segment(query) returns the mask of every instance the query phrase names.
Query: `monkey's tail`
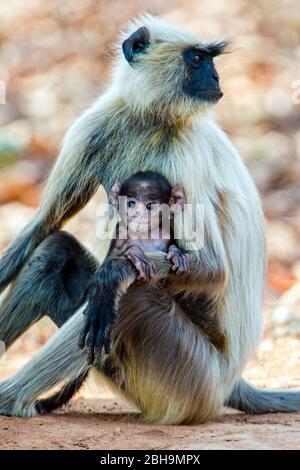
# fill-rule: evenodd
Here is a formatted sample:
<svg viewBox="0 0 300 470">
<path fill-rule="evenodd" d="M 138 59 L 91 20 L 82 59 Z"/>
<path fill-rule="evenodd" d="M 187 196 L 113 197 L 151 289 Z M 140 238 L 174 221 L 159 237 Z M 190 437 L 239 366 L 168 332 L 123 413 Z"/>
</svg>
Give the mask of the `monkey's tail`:
<svg viewBox="0 0 300 470">
<path fill-rule="evenodd" d="M 23 369 L 12 377 L 0 384 L 0 414 L 14 416 L 33 416 L 37 415 L 37 411 L 35 407 L 35 401 L 41 394 L 66 381 L 72 381 L 82 374 L 85 374 L 89 367 L 86 358 L 86 352 L 78 347 L 78 339 L 83 323 L 83 306 L 69 319 L 26 365 Z"/>
<path fill-rule="evenodd" d="M 259 414 L 281 412 L 291 412 L 300 411 L 300 390 L 283 391 L 283 390 L 274 391 L 261 389 L 256 388 L 244 380 L 242 379 L 235 386 L 226 404 L 228 406 L 250 414 Z"/>
<path fill-rule="evenodd" d="M 39 221 L 34 221 L 25 227 L 20 234 L 0 257 L 0 295 L 7 286 L 17 275 L 32 252 L 44 238 L 45 226 Z"/>
</svg>

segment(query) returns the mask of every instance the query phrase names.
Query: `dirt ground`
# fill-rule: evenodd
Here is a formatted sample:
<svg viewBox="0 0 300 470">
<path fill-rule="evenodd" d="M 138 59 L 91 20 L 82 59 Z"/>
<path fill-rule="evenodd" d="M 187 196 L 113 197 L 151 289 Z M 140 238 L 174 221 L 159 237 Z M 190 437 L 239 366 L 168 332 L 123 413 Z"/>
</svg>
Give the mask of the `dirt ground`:
<svg viewBox="0 0 300 470">
<path fill-rule="evenodd" d="M 136 449 L 157 450 L 176 449 L 196 450 L 209 449 L 300 449 L 300 413 L 290 414 L 274 414 L 259 416 L 251 416 L 225 409 L 223 415 L 204 425 L 173 426 L 151 425 L 140 422 L 139 414 L 104 388 L 95 392 L 88 383 L 81 393 L 66 407 L 55 414 L 31 419 L 0 417 L 0 449 L 93 449 L 97 450 Z M 298 338 L 267 339 L 263 341 L 256 356 L 247 368 L 246 377 L 261 387 L 280 388 L 300 387 L 300 351 Z M 14 351 L 1 366 L 1 379 L 20 367 L 24 361 L 24 353 L 21 357 Z"/>
</svg>

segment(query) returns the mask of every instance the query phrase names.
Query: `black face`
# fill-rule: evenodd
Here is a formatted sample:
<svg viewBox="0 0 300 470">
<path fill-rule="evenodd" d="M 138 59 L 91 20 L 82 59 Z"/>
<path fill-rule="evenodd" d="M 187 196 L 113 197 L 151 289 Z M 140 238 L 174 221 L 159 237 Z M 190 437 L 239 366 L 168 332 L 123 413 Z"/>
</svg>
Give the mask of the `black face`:
<svg viewBox="0 0 300 470">
<path fill-rule="evenodd" d="M 205 48 L 202 49 L 194 47 L 184 49 L 183 54 L 183 59 L 187 69 L 187 73 L 188 77 L 184 80 L 183 87 L 183 92 L 190 97 L 209 102 L 217 102 L 223 95 L 220 88 L 219 81 L 219 76 L 213 64 L 213 54 L 209 49 Z"/>
</svg>

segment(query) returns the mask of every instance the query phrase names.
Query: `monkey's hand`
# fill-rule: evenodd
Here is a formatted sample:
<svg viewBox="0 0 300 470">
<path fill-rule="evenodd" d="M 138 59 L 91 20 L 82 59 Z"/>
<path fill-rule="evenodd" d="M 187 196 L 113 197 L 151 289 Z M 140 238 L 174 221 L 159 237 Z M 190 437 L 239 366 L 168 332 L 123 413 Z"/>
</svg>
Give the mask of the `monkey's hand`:
<svg viewBox="0 0 300 470">
<path fill-rule="evenodd" d="M 128 258 L 134 266 L 138 273 L 137 280 L 145 282 L 154 276 L 154 265 L 148 257 L 146 256 L 141 248 L 135 245 L 130 247 L 124 252 L 124 256 Z"/>
<path fill-rule="evenodd" d="M 172 268 L 170 269 L 178 275 L 189 272 L 189 257 L 188 253 L 185 252 L 176 246 L 176 245 L 173 244 L 169 246 L 168 252 L 166 256 L 166 259 L 170 260 L 173 264 Z"/>
<path fill-rule="evenodd" d="M 101 358 L 103 347 L 104 347 L 106 353 L 110 353 L 110 332 L 116 320 L 116 316 L 113 304 L 114 298 L 115 296 L 113 287 L 106 285 L 106 283 L 96 278 L 92 282 L 89 287 L 87 293 L 88 303 L 84 312 L 85 318 L 85 323 L 79 339 L 79 346 L 82 350 L 85 346 L 87 350 L 87 358 L 88 364 L 92 365 L 95 360 L 100 360 Z"/>
</svg>

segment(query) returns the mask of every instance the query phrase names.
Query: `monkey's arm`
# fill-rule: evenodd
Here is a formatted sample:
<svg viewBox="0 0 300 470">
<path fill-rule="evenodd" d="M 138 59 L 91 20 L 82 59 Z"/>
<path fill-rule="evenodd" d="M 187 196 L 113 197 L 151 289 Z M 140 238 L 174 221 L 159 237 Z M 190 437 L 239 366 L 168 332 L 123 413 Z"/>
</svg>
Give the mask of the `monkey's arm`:
<svg viewBox="0 0 300 470">
<path fill-rule="evenodd" d="M 39 209 L 33 220 L 28 224 L 2 255 L 0 259 L 0 293 L 16 276 L 30 255 L 43 239 L 61 227 L 65 221 L 71 217 L 84 206 L 96 191 L 101 182 L 105 166 L 99 155 L 99 148 L 101 148 L 101 139 L 89 134 L 84 135 L 80 129 L 81 124 L 88 127 L 89 119 L 83 117 L 70 129 L 58 159 L 52 171 Z"/>
<path fill-rule="evenodd" d="M 163 253 L 146 254 L 154 265 L 155 275 L 155 280 L 164 280 L 168 282 L 169 290 L 175 293 L 184 292 L 187 294 L 198 294 L 202 292 L 208 294 L 211 298 L 220 296 L 224 291 L 227 284 L 228 276 L 228 269 L 226 261 L 219 255 L 215 251 L 212 246 L 208 244 L 198 252 L 192 251 L 185 251 L 188 255 L 188 262 L 189 268 L 188 272 L 184 272 L 179 276 L 170 270 L 170 262 Z"/>
<path fill-rule="evenodd" d="M 109 346 L 107 342 L 109 337 L 109 332 L 116 320 L 116 310 L 121 290 L 126 290 L 137 279 L 137 272 L 132 262 L 124 256 L 108 256 L 95 273 L 93 279 L 87 289 L 87 295 L 88 303 L 84 311 L 85 323 L 79 339 L 79 347 L 83 349 L 86 345 L 87 353 L 87 360 L 89 364 L 93 364 L 95 357 L 100 360 L 103 344 L 108 353 Z"/>
</svg>

